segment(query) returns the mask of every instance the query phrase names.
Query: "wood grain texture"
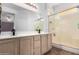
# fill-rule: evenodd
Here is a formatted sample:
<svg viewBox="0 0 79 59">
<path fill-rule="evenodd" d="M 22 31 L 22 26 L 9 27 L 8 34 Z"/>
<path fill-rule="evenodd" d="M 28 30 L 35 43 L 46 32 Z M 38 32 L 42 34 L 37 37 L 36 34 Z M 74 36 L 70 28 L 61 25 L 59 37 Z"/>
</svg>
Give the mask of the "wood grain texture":
<svg viewBox="0 0 79 59">
<path fill-rule="evenodd" d="M 32 55 L 33 53 L 33 37 L 25 37 L 21 39 L 20 42 L 20 54 L 23 55 Z"/>
<path fill-rule="evenodd" d="M 18 40 L 14 39 L 10 39 L 12 40 L 4 40 L 0 41 L 0 54 L 3 55 L 8 55 L 6 54 L 10 55 L 13 55 L 18 54 L 18 42 L 19 44 Z"/>
<path fill-rule="evenodd" d="M 49 51 L 52 47 L 52 34 L 48 34 L 48 49 Z"/>
<path fill-rule="evenodd" d="M 50 34 L 44 34 L 40 35 L 37 35 L 25 37 L 15 38 L 11 39 L 13 38 L 10 39 L 0 40 L 0 54 L 3 55 L 1 54 L 10 55 L 16 55 L 14 54 L 23 55 L 40 55 L 45 53 L 51 49 L 52 47 L 51 43 L 52 45 L 52 40 L 51 36 L 53 35 Z"/>
<path fill-rule="evenodd" d="M 47 52 L 48 50 L 48 44 L 47 37 L 48 39 L 47 35 L 41 35 L 41 53 L 43 54 Z"/>
<path fill-rule="evenodd" d="M 34 35 L 34 55 L 40 55 L 41 53 L 41 48 L 40 41 L 41 43 L 40 39 L 40 35 L 36 35 L 35 37 Z"/>
</svg>

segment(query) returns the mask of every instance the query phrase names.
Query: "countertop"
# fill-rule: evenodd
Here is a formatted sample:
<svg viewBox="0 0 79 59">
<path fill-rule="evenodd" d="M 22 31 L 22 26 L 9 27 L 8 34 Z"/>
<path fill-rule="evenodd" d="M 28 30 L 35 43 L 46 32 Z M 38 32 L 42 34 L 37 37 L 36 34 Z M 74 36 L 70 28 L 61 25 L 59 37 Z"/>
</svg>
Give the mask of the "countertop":
<svg viewBox="0 0 79 59">
<path fill-rule="evenodd" d="M 43 34 L 48 34 L 48 32 L 41 32 L 40 34 L 36 32 L 26 32 L 22 33 L 24 32 L 19 32 L 18 34 L 17 32 L 15 36 L 9 35 L 0 35 L 0 39 L 5 39 L 16 38 L 28 36 L 40 35 Z"/>
</svg>

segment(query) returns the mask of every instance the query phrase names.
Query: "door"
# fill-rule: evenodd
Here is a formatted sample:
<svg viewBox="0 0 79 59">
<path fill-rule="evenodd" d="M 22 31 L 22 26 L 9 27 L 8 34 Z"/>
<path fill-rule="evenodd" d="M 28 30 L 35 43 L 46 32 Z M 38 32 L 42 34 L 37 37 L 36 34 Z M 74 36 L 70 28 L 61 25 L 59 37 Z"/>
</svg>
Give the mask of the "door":
<svg viewBox="0 0 79 59">
<path fill-rule="evenodd" d="M 40 55 L 41 53 L 41 44 L 40 39 L 40 35 L 36 35 L 35 37 L 34 35 L 34 55 Z"/>
<path fill-rule="evenodd" d="M 48 50 L 48 41 L 47 37 L 48 39 L 47 34 L 42 34 L 41 37 L 41 53 L 43 54 L 47 52 Z"/>
<path fill-rule="evenodd" d="M 33 55 L 33 37 L 31 36 L 27 36 L 29 37 L 24 37 L 20 39 L 20 54 L 23 55 Z"/>
<path fill-rule="evenodd" d="M 49 51 L 52 47 L 52 34 L 48 34 L 48 49 Z"/>
<path fill-rule="evenodd" d="M 3 55 L 14 55 L 19 54 L 19 48 L 18 50 L 19 46 L 19 41 L 15 39 L 7 39 L 5 40 L 0 40 L 0 54 Z"/>
</svg>

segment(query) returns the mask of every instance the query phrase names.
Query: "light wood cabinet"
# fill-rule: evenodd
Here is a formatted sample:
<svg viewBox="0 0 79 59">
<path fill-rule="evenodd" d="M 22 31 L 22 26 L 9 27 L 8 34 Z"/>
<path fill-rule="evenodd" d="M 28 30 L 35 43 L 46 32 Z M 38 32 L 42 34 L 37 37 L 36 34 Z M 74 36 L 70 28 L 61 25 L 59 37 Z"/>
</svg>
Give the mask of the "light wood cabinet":
<svg viewBox="0 0 79 59">
<path fill-rule="evenodd" d="M 37 35 L 24 37 L 16 38 L 6 39 L 0 40 L 0 53 L 1 55 L 5 54 L 6 55 L 17 55 L 15 54 L 22 55 L 40 55 L 45 53 L 51 49 L 52 47 L 52 37 L 51 36 L 53 35 L 49 34 L 40 34 L 42 35 Z"/>
<path fill-rule="evenodd" d="M 34 35 L 34 50 L 33 48 L 34 52 L 33 50 L 34 54 L 35 55 L 40 55 L 41 53 L 41 44 L 40 46 L 41 42 L 40 39 L 40 35 L 36 35 L 35 37 Z"/>
<path fill-rule="evenodd" d="M 24 37 L 20 39 L 20 54 L 23 55 L 33 55 L 33 37 L 31 36 L 27 37 Z"/>
<path fill-rule="evenodd" d="M 48 34 L 48 49 L 49 51 L 52 47 L 52 34 Z"/>
<path fill-rule="evenodd" d="M 52 37 L 51 36 L 53 35 L 49 34 L 41 34 L 43 35 L 38 35 L 26 37 L 21 38 L 20 41 L 20 54 L 21 54 L 24 55 L 22 54 L 27 55 L 40 55 L 45 53 L 51 49 L 52 47 Z"/>
<path fill-rule="evenodd" d="M 48 41 L 47 37 L 48 38 L 47 34 L 43 34 L 42 36 L 41 34 L 41 53 L 43 54 L 47 52 L 48 50 L 48 43 L 47 39 Z"/>
<path fill-rule="evenodd" d="M 11 55 L 18 54 L 19 52 L 18 47 L 19 49 L 18 43 L 19 45 L 19 41 L 15 39 L 11 39 L 7 40 L 8 39 L 4 40 L 0 40 L 0 54 L 3 55 L 8 55 L 6 54 Z"/>
</svg>

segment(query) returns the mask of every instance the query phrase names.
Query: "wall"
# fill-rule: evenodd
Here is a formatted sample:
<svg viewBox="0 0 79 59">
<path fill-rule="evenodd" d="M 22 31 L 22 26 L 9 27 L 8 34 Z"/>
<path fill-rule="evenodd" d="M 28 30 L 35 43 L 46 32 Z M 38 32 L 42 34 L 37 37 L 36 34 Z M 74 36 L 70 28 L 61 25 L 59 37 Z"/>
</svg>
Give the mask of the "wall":
<svg viewBox="0 0 79 59">
<path fill-rule="evenodd" d="M 47 32 L 48 32 L 48 16 L 47 12 L 48 14 L 47 5 L 46 3 L 39 3 L 39 11 L 40 17 L 44 18 L 44 31 Z"/>
<path fill-rule="evenodd" d="M 28 10 L 24 11 L 20 11 L 20 12 L 16 14 L 15 21 L 15 25 L 16 31 L 33 31 L 34 29 L 33 28 L 34 22 L 37 18 L 37 14 L 33 12 L 29 12 Z"/>
<path fill-rule="evenodd" d="M 55 18 L 55 22 L 54 20 L 55 24 L 55 31 L 54 31 L 56 35 L 53 39 L 53 43 L 64 45 L 69 47 L 78 48 L 79 48 L 79 30 L 78 25 L 79 27 L 78 23 L 79 25 L 79 15 L 78 10 L 77 12 L 68 14 L 69 15 L 65 15 L 59 16 L 61 15 L 57 16 L 56 14 Z"/>
<path fill-rule="evenodd" d="M 6 6 L 6 4 L 2 4 L 1 7 L 2 7 L 2 11 L 3 11 L 15 14 L 18 12 L 14 9 Z"/>
<path fill-rule="evenodd" d="M 35 13 L 27 10 L 25 11 L 18 11 L 20 12 L 16 14 L 15 23 L 16 31 L 34 31 L 34 23 L 37 19 L 41 17 L 42 18 L 44 18 L 44 27 L 43 31 L 46 32 L 48 31 L 48 22 L 47 13 L 47 9 L 46 4 L 40 4 L 42 3 L 38 4 L 39 8 L 39 9 L 38 13 Z"/>
<path fill-rule="evenodd" d="M 7 12 L 15 14 L 17 14 L 17 11 L 16 10 L 6 6 L 7 5 L 3 4 L 1 5 L 2 9 L 3 12 Z M 2 37 L 4 35 L 12 35 L 11 32 L 7 31 L 9 32 L 1 32 Z"/>
<path fill-rule="evenodd" d="M 43 22 L 44 20 L 44 26 L 43 31 L 46 32 L 48 31 L 48 25 L 47 12 L 47 8 L 46 4 L 38 3 L 40 4 L 37 4 L 39 8 L 39 9 L 38 13 L 33 12 L 28 10 L 25 10 L 21 8 L 11 5 L 13 4 L 9 5 L 11 4 L 6 5 L 8 4 L 3 4 L 2 8 L 4 12 L 5 10 L 7 12 L 14 13 L 15 14 L 15 18 L 14 21 L 16 32 L 24 32 L 27 31 L 25 32 L 29 31 L 27 32 L 31 31 L 29 32 L 34 31 L 34 26 L 33 26 L 35 21 L 39 18 L 42 17 L 40 18 L 44 18 Z M 4 34 L 2 35 L 7 34 L 5 35 L 10 34 L 8 35 L 12 34 L 9 32 L 5 32 L 1 34 Z"/>
</svg>

